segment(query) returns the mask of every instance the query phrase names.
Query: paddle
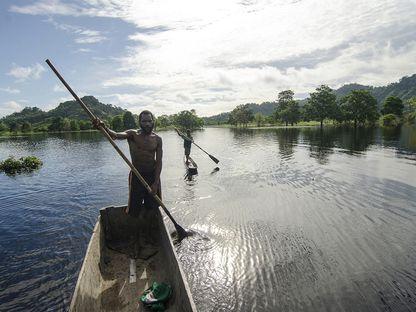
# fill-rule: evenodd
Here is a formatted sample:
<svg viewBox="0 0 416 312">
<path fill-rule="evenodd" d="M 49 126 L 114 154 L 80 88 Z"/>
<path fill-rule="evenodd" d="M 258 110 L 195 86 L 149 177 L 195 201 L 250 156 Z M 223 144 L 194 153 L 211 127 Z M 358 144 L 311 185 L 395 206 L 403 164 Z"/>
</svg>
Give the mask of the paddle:
<svg viewBox="0 0 416 312">
<path fill-rule="evenodd" d="M 188 234 L 174 219 L 166 207 L 157 194 L 153 193 L 150 187 L 134 166 L 130 161 L 124 154 L 104 128 L 100 125 L 97 127 L 108 140 L 131 169 L 146 189 L 153 197 L 162 208 L 166 214 L 170 219 L 174 225 L 177 232 L 179 240 L 185 238 Z M 52 64 L 48 58 L 46 62 L 59 79 L 64 85 L 67 89 L 90 117 L 92 121 L 96 120 L 97 118 L 91 111 L 75 93 L 55 68 Z"/>
<path fill-rule="evenodd" d="M 203 149 L 192 140 L 186 136 L 176 128 L 175 129 L 178 133 L 179 135 L 188 140 L 193 141 L 191 142 L 204 152 L 217 164 L 219 163 L 219 160 L 215 157 L 211 155 Z"/>
</svg>

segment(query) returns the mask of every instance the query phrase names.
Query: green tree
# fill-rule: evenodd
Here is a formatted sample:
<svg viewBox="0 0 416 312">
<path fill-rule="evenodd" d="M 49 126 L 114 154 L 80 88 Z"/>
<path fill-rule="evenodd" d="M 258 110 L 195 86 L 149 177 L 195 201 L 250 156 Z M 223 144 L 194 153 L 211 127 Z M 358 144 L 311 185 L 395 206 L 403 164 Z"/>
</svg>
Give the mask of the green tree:
<svg viewBox="0 0 416 312">
<path fill-rule="evenodd" d="M 271 125 L 275 123 L 275 119 L 273 115 L 268 115 L 270 116 L 265 116 L 265 121 L 266 123 Z"/>
<path fill-rule="evenodd" d="M 177 126 L 183 129 L 191 129 L 191 130 L 203 127 L 204 123 L 203 119 L 198 117 L 196 113 L 192 113 L 192 111 L 190 111 L 184 110 L 186 111 L 182 111 L 177 114 L 173 115 L 173 123 Z"/>
<path fill-rule="evenodd" d="M 416 97 L 413 97 L 405 101 L 404 106 L 404 113 L 409 113 L 416 112 Z"/>
<path fill-rule="evenodd" d="M 70 127 L 71 131 L 76 131 L 80 130 L 80 126 L 77 120 L 71 120 L 70 123 Z"/>
<path fill-rule="evenodd" d="M 333 118 L 334 113 L 336 104 L 336 96 L 331 88 L 325 85 L 321 85 L 320 87 L 316 88 L 316 92 L 310 93 L 310 98 L 308 102 L 310 106 L 310 112 L 309 112 L 311 119 L 319 121 L 322 129 L 324 119 L 329 118 Z"/>
<path fill-rule="evenodd" d="M 394 96 L 391 96 L 387 97 L 383 104 L 383 107 L 381 112 L 385 115 L 388 114 L 393 114 L 398 116 L 402 116 L 403 114 L 403 107 L 404 109 L 403 101 L 399 98 Z"/>
<path fill-rule="evenodd" d="M 46 124 L 40 124 L 36 126 L 35 125 L 34 130 L 36 132 L 48 132 L 48 125 Z"/>
<path fill-rule="evenodd" d="M 261 127 L 264 124 L 265 120 L 265 116 L 259 112 L 254 115 L 254 120 L 257 125 L 257 127 Z"/>
<path fill-rule="evenodd" d="M 9 126 L 10 127 L 10 131 L 13 132 L 17 132 L 21 130 L 21 124 L 20 124 L 16 122 L 12 122 Z"/>
<path fill-rule="evenodd" d="M 236 125 L 240 124 L 246 127 L 248 123 L 253 120 L 254 116 L 252 111 L 249 106 L 249 104 L 242 104 L 240 105 L 239 105 L 235 108 L 233 110 L 230 114 L 230 116 L 229 120 L 231 124 Z"/>
<path fill-rule="evenodd" d="M 291 90 L 286 90 L 279 92 L 278 97 L 278 105 L 281 105 L 285 103 L 288 103 L 293 100 L 294 92 Z"/>
<path fill-rule="evenodd" d="M 112 129 L 116 131 L 120 131 L 124 130 L 124 126 L 123 119 L 121 115 L 116 115 L 118 116 L 114 116 L 112 120 Z"/>
<path fill-rule="evenodd" d="M 337 103 L 334 108 L 333 115 L 332 117 L 336 122 L 341 123 L 345 122 L 346 120 L 346 118 L 344 112 L 341 107 L 340 103 Z"/>
<path fill-rule="evenodd" d="M 82 120 L 80 120 L 79 123 L 80 130 L 88 130 L 92 129 L 92 125 L 90 121 Z"/>
<path fill-rule="evenodd" d="M 25 121 L 24 121 L 22 125 L 22 132 L 31 132 L 32 130 L 32 126 L 29 122 Z"/>
<path fill-rule="evenodd" d="M 373 97 L 369 91 L 365 90 L 353 90 L 346 96 L 342 98 L 340 103 L 341 109 L 345 117 L 345 120 L 353 121 L 355 127 L 359 124 L 363 124 L 367 121 L 373 123 L 377 120 L 379 115 L 377 109 L 377 100 Z"/>
<path fill-rule="evenodd" d="M 399 125 L 400 123 L 400 121 L 398 117 L 394 114 L 385 114 L 387 115 L 383 115 L 380 119 L 380 124 L 385 127 L 395 127 Z"/>
<path fill-rule="evenodd" d="M 124 129 L 136 129 L 137 127 L 135 120 L 132 113 L 128 111 L 126 111 L 123 115 L 123 123 Z"/>
<path fill-rule="evenodd" d="M 416 97 L 413 97 L 409 99 L 404 103 L 404 118 L 408 124 L 416 124 Z"/>
<path fill-rule="evenodd" d="M 288 123 L 289 122 L 293 127 L 293 124 L 298 122 L 300 118 L 300 111 L 298 102 L 294 100 L 293 100 L 289 102 L 284 112 L 285 117 Z"/>
<path fill-rule="evenodd" d="M 171 125 L 171 121 L 169 117 L 170 116 L 165 115 L 161 115 L 156 119 L 156 123 L 158 127 L 165 128 Z"/>
<path fill-rule="evenodd" d="M 232 112 L 230 112 L 228 119 L 228 123 L 232 125 L 238 126 L 236 117 L 236 113 L 234 109 Z"/>
<path fill-rule="evenodd" d="M 64 118 L 62 121 L 62 126 L 61 130 L 64 131 L 70 131 L 71 129 L 70 120 L 68 118 Z"/>
<path fill-rule="evenodd" d="M 299 110 L 302 112 L 300 112 L 302 120 L 307 121 L 309 121 L 313 119 L 313 111 L 312 106 L 308 103 L 307 103 Z"/>
<path fill-rule="evenodd" d="M 0 132 L 3 132 L 8 130 L 8 128 L 6 124 L 2 122 L 0 122 Z"/>
<path fill-rule="evenodd" d="M 290 114 L 288 110 L 288 106 L 295 100 L 293 100 L 294 92 L 291 90 L 285 90 L 280 92 L 279 91 L 277 103 L 274 113 L 275 119 L 284 122 L 287 126 L 289 122 Z"/>
<path fill-rule="evenodd" d="M 49 131 L 61 131 L 63 127 L 63 118 L 61 117 L 56 117 L 54 118 L 53 118 L 51 123 L 48 128 Z"/>
</svg>

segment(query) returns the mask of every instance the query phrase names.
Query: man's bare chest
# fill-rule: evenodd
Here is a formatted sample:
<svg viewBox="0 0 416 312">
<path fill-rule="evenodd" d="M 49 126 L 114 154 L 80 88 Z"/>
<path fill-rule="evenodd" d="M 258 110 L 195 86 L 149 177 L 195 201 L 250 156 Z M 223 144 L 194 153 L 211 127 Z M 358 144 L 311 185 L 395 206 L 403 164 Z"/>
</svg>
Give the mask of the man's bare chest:
<svg viewBox="0 0 416 312">
<path fill-rule="evenodd" d="M 157 148 L 157 140 L 156 136 L 146 135 L 146 136 L 138 134 L 135 134 L 130 138 L 129 143 L 131 147 L 137 150 L 149 152 L 155 152 Z"/>
</svg>

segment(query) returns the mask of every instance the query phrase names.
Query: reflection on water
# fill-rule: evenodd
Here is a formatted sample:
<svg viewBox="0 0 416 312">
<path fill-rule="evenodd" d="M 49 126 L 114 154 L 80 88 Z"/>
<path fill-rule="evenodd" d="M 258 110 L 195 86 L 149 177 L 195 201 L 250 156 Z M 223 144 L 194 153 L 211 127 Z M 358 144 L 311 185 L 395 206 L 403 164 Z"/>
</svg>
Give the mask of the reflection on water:
<svg viewBox="0 0 416 312">
<path fill-rule="evenodd" d="M 198 164 L 199 176 L 192 181 L 184 181 L 183 144 L 174 132 L 160 132 L 164 142 L 163 199 L 179 224 L 196 233 L 176 246 L 199 311 L 416 311 L 416 247 L 416 129 L 407 127 L 399 129 L 292 128 L 250 130 L 246 129 L 208 129 L 193 133 L 195 141 L 220 160 L 218 166 L 199 150 L 192 149 L 192 157 Z M 0 138 L 0 157 L 35 155 L 44 160 L 44 166 L 36 173 L 11 177 L 0 175 L 0 310 L 62 310 L 67 308 L 87 244 L 100 207 L 126 203 L 128 170 L 110 145 L 97 133 L 41 135 L 8 139 Z M 127 153 L 127 145 L 121 141 L 120 147 Z"/>
</svg>

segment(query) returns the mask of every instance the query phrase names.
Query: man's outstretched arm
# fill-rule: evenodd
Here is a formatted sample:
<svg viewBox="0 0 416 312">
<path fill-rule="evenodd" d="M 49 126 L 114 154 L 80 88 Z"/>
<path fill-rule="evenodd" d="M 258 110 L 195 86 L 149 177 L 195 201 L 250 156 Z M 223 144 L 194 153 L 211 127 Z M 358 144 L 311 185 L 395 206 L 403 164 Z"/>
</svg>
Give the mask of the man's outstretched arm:
<svg viewBox="0 0 416 312">
<path fill-rule="evenodd" d="M 126 139 L 131 135 L 134 130 L 127 130 L 123 132 L 116 132 L 107 127 L 104 122 L 98 118 L 93 121 L 93 126 L 98 129 L 99 126 L 103 127 L 113 140 L 118 139 Z"/>
<path fill-rule="evenodd" d="M 108 128 L 105 128 L 105 129 L 107 132 L 112 138 L 113 139 L 126 139 L 131 135 L 134 130 L 127 130 L 123 132 L 116 132 Z"/>
</svg>

